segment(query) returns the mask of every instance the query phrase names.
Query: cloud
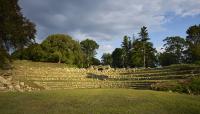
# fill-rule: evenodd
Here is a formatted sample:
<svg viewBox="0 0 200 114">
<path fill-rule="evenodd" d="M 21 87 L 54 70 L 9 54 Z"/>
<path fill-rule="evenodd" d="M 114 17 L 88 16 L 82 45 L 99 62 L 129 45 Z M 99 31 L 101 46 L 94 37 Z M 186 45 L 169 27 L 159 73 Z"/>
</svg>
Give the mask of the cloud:
<svg viewBox="0 0 200 114">
<path fill-rule="evenodd" d="M 112 53 L 112 52 L 114 49 L 114 47 L 110 45 L 100 45 L 99 50 L 100 51 L 103 53 Z"/>
<path fill-rule="evenodd" d="M 58 0 L 60 1 L 52 0 L 20 0 L 20 4 L 24 13 L 26 17 L 30 18 L 32 21 L 36 23 L 38 31 L 37 37 L 41 40 L 48 35 L 54 33 L 67 33 L 71 35 L 80 40 L 85 39 L 82 37 L 88 37 L 94 39 L 98 41 L 105 41 L 114 40 L 118 37 L 128 33 L 135 33 L 142 26 L 147 26 L 152 31 L 161 31 L 166 29 L 162 26 L 172 19 L 177 16 L 183 17 L 188 16 L 195 16 L 200 14 L 200 0 L 116 0 Z M 168 14 L 173 14 L 169 17 Z"/>
</svg>

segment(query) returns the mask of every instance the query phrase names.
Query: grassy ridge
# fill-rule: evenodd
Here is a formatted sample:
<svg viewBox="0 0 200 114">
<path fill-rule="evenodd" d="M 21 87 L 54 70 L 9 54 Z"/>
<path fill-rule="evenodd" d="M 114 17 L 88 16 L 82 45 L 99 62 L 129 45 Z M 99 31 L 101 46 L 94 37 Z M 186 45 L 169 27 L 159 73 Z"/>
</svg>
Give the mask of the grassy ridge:
<svg viewBox="0 0 200 114">
<path fill-rule="evenodd" d="M 0 93 L 0 113 L 3 114 L 200 114 L 200 96 L 191 96 L 183 94 L 170 93 L 164 92 L 158 92 L 146 90 L 118 89 L 69 89 L 71 90 L 55 91 L 48 91 L 25 93 L 11 93 L 13 92 L 5 93 Z"/>
</svg>

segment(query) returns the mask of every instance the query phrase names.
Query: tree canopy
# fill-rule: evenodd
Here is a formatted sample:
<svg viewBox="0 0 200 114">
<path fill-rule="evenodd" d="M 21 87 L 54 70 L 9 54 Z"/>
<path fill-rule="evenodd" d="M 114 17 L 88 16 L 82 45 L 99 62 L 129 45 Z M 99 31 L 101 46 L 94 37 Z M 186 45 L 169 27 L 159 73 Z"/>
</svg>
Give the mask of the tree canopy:
<svg viewBox="0 0 200 114">
<path fill-rule="evenodd" d="M 104 53 L 101 58 L 102 60 L 102 64 L 105 65 L 110 65 L 111 67 L 112 63 L 112 55 L 109 53 Z"/>
<path fill-rule="evenodd" d="M 198 25 L 196 25 L 189 27 L 187 31 L 186 30 L 187 35 L 186 39 L 189 45 L 188 53 L 189 53 L 190 58 L 190 62 L 200 61 L 200 24 Z"/>
<path fill-rule="evenodd" d="M 112 60 L 112 66 L 115 67 L 121 68 L 124 67 L 124 53 L 125 53 L 123 49 L 119 48 L 116 48 L 112 53 L 112 58 L 113 62 Z"/>
<path fill-rule="evenodd" d="M 28 46 L 33 43 L 34 43 L 35 39 L 36 30 L 35 28 L 35 24 L 25 17 L 23 15 L 20 10 L 22 10 L 21 9 L 18 4 L 18 0 L 0 0 L 0 23 L 1 21 L 0 28 L 0 52 L 1 50 L 0 55 L 1 56 L 6 59 L 9 56 L 8 52 L 12 50 L 21 49 L 22 49 L 26 46 Z M 0 62 L 0 64 L 2 64 L 6 61 L 2 61 L 5 59 L 1 59 Z"/>
<path fill-rule="evenodd" d="M 186 60 L 185 56 L 186 57 L 185 53 L 187 49 L 187 44 L 185 39 L 180 37 L 181 36 L 175 36 L 171 37 L 168 37 L 162 41 L 167 42 L 164 44 L 165 52 L 165 53 L 169 53 L 167 54 L 172 56 L 174 57 L 170 58 L 167 59 L 170 61 L 173 61 L 171 60 L 168 59 L 172 59 L 172 58 L 175 59 L 173 64 L 177 64 L 184 63 Z"/>
<path fill-rule="evenodd" d="M 81 48 L 84 53 L 85 53 L 86 61 L 87 66 L 90 66 L 92 62 L 92 57 L 93 59 L 96 54 L 96 49 L 100 48 L 99 47 L 99 46 L 95 41 L 90 39 L 86 39 L 86 40 L 80 42 Z"/>
<path fill-rule="evenodd" d="M 35 61 L 42 61 L 62 63 L 70 64 L 74 64 L 82 67 L 84 59 L 83 56 L 84 56 L 79 43 L 78 41 L 73 40 L 71 36 L 62 34 L 54 34 L 49 36 L 40 44 L 36 44 L 32 45 L 25 49 L 22 50 L 24 51 L 19 50 L 13 53 L 13 57 L 23 59 L 27 59 Z"/>
</svg>

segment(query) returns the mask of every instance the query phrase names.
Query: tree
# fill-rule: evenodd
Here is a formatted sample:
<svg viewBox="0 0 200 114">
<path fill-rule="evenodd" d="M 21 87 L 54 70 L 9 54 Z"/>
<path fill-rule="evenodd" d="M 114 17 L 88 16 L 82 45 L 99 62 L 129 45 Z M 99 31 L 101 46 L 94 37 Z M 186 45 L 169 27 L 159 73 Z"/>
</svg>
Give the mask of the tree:
<svg viewBox="0 0 200 114">
<path fill-rule="evenodd" d="M 44 51 L 40 44 L 33 44 L 28 47 L 21 50 L 17 50 L 15 51 L 11 54 L 12 58 L 16 59 L 25 60 L 40 61 L 47 61 L 47 59 L 46 59 L 48 56 L 47 57 L 48 53 Z"/>
<path fill-rule="evenodd" d="M 129 62 L 131 67 L 140 67 L 144 66 L 144 50 L 143 46 L 144 46 L 142 41 L 140 40 L 142 39 L 135 39 L 137 40 L 133 41 L 132 46 L 133 48 L 131 49 Z M 145 45 L 146 50 L 145 53 L 145 66 L 148 67 L 155 67 L 157 62 L 156 55 L 155 55 L 157 51 L 155 50 L 157 49 L 153 48 L 153 44 L 150 42 L 146 42 Z"/>
<path fill-rule="evenodd" d="M 149 39 L 147 28 L 148 27 L 143 26 L 138 34 L 139 34 L 139 38 L 143 45 L 142 49 L 143 53 L 143 67 L 146 68 L 146 44 Z"/>
<path fill-rule="evenodd" d="M 33 23 L 22 15 L 21 11 L 20 11 L 21 9 L 18 4 L 18 0 L 0 0 L 0 23 L 1 21 L 0 28 L 0 52 L 1 50 L 0 55 L 3 56 L 5 57 L 3 58 L 8 58 L 8 53 L 10 50 L 23 49 L 24 47 L 29 45 L 33 43 L 35 38 L 35 34 L 36 32 L 34 23 Z M 0 61 L 0 65 L 2 63 L 4 63 L 2 58 Z"/>
<path fill-rule="evenodd" d="M 81 49 L 79 42 L 78 42 L 74 40 L 70 36 L 62 34 L 54 34 L 49 36 L 41 43 L 43 44 L 35 44 L 28 46 L 28 47 L 21 50 L 16 50 L 16 51 L 12 53 L 12 57 L 16 59 L 27 60 L 37 61 L 46 62 L 54 62 L 70 64 L 76 65 L 79 67 L 84 67 L 83 63 L 84 59 L 83 57 L 84 55 Z"/>
<path fill-rule="evenodd" d="M 80 64 L 81 60 L 82 62 L 82 58 L 81 57 L 83 53 L 82 54 L 81 48 L 78 42 L 72 39 L 72 37 L 68 35 L 60 34 L 55 34 L 48 36 L 42 43 L 41 45 L 44 51 L 48 53 L 47 57 L 47 61 L 56 62 L 61 63 L 61 62 L 69 64 L 72 64 L 77 63 L 78 60 Z"/>
<path fill-rule="evenodd" d="M 123 41 L 121 45 L 123 50 L 124 50 L 125 54 L 124 52 L 124 66 L 127 67 L 129 66 L 129 61 L 128 63 L 130 56 L 131 42 L 130 37 L 126 36 L 124 36 Z"/>
<path fill-rule="evenodd" d="M 162 66 L 167 66 L 173 64 L 177 64 L 177 60 L 176 62 L 177 57 L 174 53 L 162 52 L 164 53 L 159 53 L 158 57 L 159 61 L 159 64 Z"/>
<path fill-rule="evenodd" d="M 101 64 L 99 59 L 92 57 L 91 61 L 91 65 L 100 65 Z"/>
<path fill-rule="evenodd" d="M 84 53 L 85 53 L 86 57 L 86 62 L 88 68 L 91 64 L 91 60 L 96 54 L 96 49 L 100 48 L 99 47 L 99 45 L 93 40 L 87 39 L 85 40 L 80 42 L 81 48 Z"/>
<path fill-rule="evenodd" d="M 111 67 L 112 63 L 112 55 L 109 53 L 104 53 L 101 58 L 102 60 L 102 64 L 105 65 L 110 65 Z"/>
<path fill-rule="evenodd" d="M 169 56 L 170 54 L 171 56 L 174 55 L 174 57 L 172 58 L 167 58 L 170 59 L 175 59 L 176 63 L 177 64 L 185 62 L 186 58 L 185 57 L 185 52 L 187 48 L 187 44 L 184 38 L 182 38 L 179 36 L 176 36 L 172 37 L 168 37 L 162 41 L 167 42 L 164 44 L 165 50 L 165 52 L 169 54 L 163 54 L 163 56 L 165 55 Z"/>
<path fill-rule="evenodd" d="M 117 67 L 120 68 L 124 67 L 124 53 L 125 53 L 123 49 L 119 48 L 117 48 L 113 51 L 112 56 L 112 60 L 113 58 L 112 65 L 113 67 Z"/>
<path fill-rule="evenodd" d="M 192 62 L 199 61 L 200 59 L 200 50 L 199 52 L 200 48 L 200 24 L 198 25 L 196 25 L 189 27 L 187 31 L 186 30 L 187 35 L 186 39 L 189 44 L 188 53 L 190 57 L 190 62 Z"/>
</svg>

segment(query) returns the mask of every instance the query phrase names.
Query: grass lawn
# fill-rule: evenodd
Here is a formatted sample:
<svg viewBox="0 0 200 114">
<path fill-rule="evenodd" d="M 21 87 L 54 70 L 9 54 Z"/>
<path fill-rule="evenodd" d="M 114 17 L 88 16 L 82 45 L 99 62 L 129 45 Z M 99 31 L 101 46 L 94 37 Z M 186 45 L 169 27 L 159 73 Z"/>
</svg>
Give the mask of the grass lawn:
<svg viewBox="0 0 200 114">
<path fill-rule="evenodd" d="M 200 96 L 195 96 L 182 94 L 165 92 L 161 92 L 146 90 L 121 89 L 120 89 L 73 89 L 69 90 L 44 91 L 39 92 L 19 93 L 12 92 L 4 93 L 0 93 L 0 114 L 200 114 Z"/>
</svg>

